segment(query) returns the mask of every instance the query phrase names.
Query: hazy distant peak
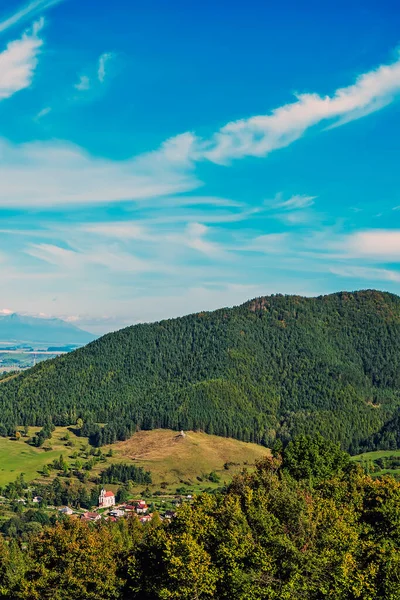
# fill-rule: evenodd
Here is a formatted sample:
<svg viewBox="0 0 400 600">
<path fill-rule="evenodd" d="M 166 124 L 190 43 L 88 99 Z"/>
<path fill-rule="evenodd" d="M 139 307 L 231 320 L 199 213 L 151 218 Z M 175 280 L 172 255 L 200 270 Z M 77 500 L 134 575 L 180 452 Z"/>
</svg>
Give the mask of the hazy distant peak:
<svg viewBox="0 0 400 600">
<path fill-rule="evenodd" d="M 82 345 L 94 340 L 96 336 L 79 328 L 75 325 L 58 318 L 47 318 L 13 313 L 6 315 L 0 315 L 0 341 L 25 342 L 35 342 L 64 345 L 65 344 L 73 344 Z"/>
</svg>

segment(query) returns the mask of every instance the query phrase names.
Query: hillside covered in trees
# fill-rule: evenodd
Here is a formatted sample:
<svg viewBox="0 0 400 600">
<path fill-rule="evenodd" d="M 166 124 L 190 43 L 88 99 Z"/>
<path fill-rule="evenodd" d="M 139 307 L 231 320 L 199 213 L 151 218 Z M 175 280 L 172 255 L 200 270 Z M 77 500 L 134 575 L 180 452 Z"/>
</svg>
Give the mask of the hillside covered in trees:
<svg viewBox="0 0 400 600">
<path fill-rule="evenodd" d="M 143 526 L 136 517 L 88 524 L 77 519 L 62 517 L 52 526 L 36 527 L 24 541 L 0 537 L 0 597 L 15 600 L 51 599 L 103 600 L 207 600 L 372 600 L 396 600 L 400 597 L 399 526 L 400 502 L 400 483 L 392 478 L 372 479 L 337 446 L 318 437 L 313 439 L 303 435 L 288 444 L 283 453 L 262 460 L 253 473 L 242 472 L 223 493 L 201 495 L 191 504 L 182 504 L 172 521 L 161 521 L 156 512 L 150 522 Z"/>
<path fill-rule="evenodd" d="M 105 336 L 70 354 L 40 364 L 26 372 L 0 382 L 1 433 L 12 432 L 16 425 L 44 425 L 51 420 L 57 425 L 70 425 L 82 418 L 85 434 L 90 434 L 92 443 L 99 445 L 125 438 L 137 429 L 170 428 L 177 430 L 201 429 L 206 432 L 271 445 L 277 437 L 285 443 L 296 434 L 318 432 L 353 452 L 373 444 L 374 437 L 394 418 L 400 405 L 400 297 L 373 290 L 308 298 L 293 296 L 276 296 L 257 298 L 238 307 L 196 314 L 151 324 L 136 325 Z"/>
</svg>

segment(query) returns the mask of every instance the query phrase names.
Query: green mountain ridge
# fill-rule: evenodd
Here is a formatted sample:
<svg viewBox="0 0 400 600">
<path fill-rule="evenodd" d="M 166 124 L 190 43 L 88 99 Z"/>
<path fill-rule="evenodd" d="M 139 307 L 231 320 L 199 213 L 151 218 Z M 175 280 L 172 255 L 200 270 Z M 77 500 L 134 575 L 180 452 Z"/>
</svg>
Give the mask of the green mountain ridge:
<svg viewBox="0 0 400 600">
<path fill-rule="evenodd" d="M 271 445 L 276 437 L 285 441 L 301 433 L 319 433 L 342 444 L 343 448 L 356 452 L 394 416 L 400 403 L 400 297 L 384 292 L 367 290 L 352 293 L 346 292 L 312 298 L 279 295 L 254 299 L 238 307 L 222 309 L 149 324 L 139 324 L 105 336 L 70 354 L 40 364 L 15 378 L 4 381 L 0 387 L 0 403 L 2 430 L 10 430 L 18 424 L 43 425 L 50 417 L 56 425 L 69 425 L 81 416 L 97 445 L 125 438 L 138 428 L 202 429 L 206 432 Z M 91 424 L 95 422 L 108 424 L 103 431 Z"/>
</svg>

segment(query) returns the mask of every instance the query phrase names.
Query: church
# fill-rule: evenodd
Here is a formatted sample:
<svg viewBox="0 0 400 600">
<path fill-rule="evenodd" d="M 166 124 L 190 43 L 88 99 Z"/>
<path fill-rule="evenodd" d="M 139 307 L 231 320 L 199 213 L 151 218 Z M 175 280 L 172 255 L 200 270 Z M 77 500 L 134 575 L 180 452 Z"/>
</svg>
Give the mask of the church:
<svg viewBox="0 0 400 600">
<path fill-rule="evenodd" d="M 101 508 L 110 507 L 115 505 L 115 496 L 113 492 L 111 491 L 107 491 L 103 488 L 100 493 L 99 500 L 99 507 Z"/>
</svg>

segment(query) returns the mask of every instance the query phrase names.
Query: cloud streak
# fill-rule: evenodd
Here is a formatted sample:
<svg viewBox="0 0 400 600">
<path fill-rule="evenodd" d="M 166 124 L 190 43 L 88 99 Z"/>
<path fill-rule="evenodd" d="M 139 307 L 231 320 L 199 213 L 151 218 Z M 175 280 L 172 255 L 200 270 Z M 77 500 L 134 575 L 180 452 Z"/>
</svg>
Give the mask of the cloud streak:
<svg viewBox="0 0 400 600">
<path fill-rule="evenodd" d="M 99 57 L 98 68 L 97 76 L 100 83 L 104 83 L 107 74 L 106 67 L 109 62 L 114 58 L 114 54 L 109 52 L 105 52 Z"/>
<path fill-rule="evenodd" d="M 77 146 L 63 142 L 38 142 L 16 145 L 0 139 L 0 207 L 60 207 L 140 200 L 191 191 L 200 184 L 189 169 L 189 165 L 182 164 L 175 156 L 175 146 L 170 147 L 168 141 L 159 151 L 146 154 L 123 161 L 114 161 L 104 158 L 93 157 Z"/>
<path fill-rule="evenodd" d="M 38 36 L 44 25 L 44 20 L 41 18 L 33 24 L 32 28 L 26 31 L 19 40 L 9 42 L 5 50 L 0 53 L 0 100 L 7 99 L 17 92 L 30 86 L 38 61 L 38 55 L 43 44 L 43 40 Z"/>
<path fill-rule="evenodd" d="M 193 138 L 190 153 L 195 160 L 207 160 L 219 164 L 228 164 L 233 160 L 248 157 L 264 157 L 273 151 L 287 146 L 299 139 L 311 128 L 326 122 L 328 127 L 339 126 L 377 111 L 390 104 L 400 92 L 400 58 L 391 64 L 381 66 L 358 77 L 353 85 L 337 89 L 331 96 L 321 96 L 316 93 L 296 94 L 296 102 L 286 104 L 273 110 L 268 114 L 255 116 L 230 122 L 214 133 L 210 139 Z"/>
<path fill-rule="evenodd" d="M 24 6 L 19 10 L 9 17 L 0 22 L 0 33 L 5 31 L 23 21 L 34 16 L 39 12 L 47 9 L 54 5 L 58 4 L 64 0 L 36 0 L 29 3 Z"/>
</svg>

